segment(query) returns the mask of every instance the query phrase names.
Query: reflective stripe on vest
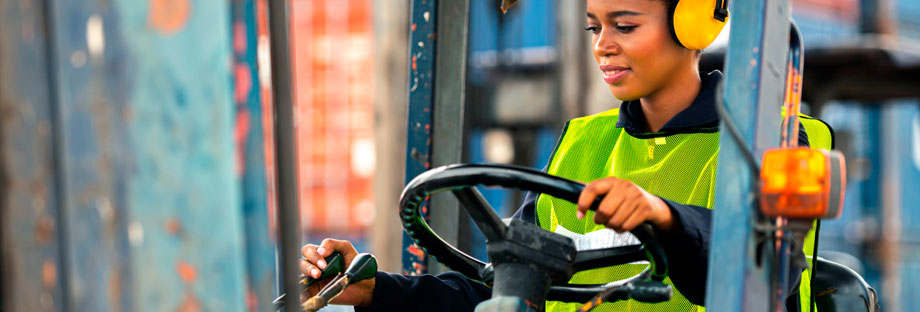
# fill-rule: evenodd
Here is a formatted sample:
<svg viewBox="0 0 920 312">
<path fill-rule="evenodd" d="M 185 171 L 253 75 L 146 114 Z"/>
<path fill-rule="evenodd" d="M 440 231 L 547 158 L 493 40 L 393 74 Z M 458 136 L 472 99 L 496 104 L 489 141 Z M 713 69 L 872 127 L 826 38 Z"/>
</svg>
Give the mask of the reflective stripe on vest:
<svg viewBox="0 0 920 312">
<path fill-rule="evenodd" d="M 547 168 L 549 174 L 585 183 L 611 176 L 629 180 L 651 193 L 680 203 L 712 208 L 715 198 L 714 194 L 719 138 L 718 128 L 699 128 L 689 132 L 649 138 L 637 138 L 616 127 L 619 109 L 569 121 Z M 591 233 L 605 228 L 593 223 L 593 211 L 580 220 L 575 217 L 575 204 L 545 195 L 539 195 L 536 207 L 538 222 L 542 228 L 572 237 L 579 241 L 579 249 L 607 247 L 633 241 L 630 237 L 618 237 L 611 231 Z M 675 297 L 666 303 L 648 304 L 632 300 L 603 304 L 592 311 L 703 311 L 702 307 L 693 305 L 675 289 Z M 648 265 L 634 263 L 617 266 L 577 272 L 569 282 L 579 284 L 599 284 L 630 277 L 642 271 Z M 829 128 L 820 121 L 803 116 L 802 121 L 812 147 L 830 149 L 832 135 Z M 546 311 L 575 311 L 582 303 L 547 302 Z M 806 271 L 802 277 L 804 307 L 808 305 L 808 275 Z M 806 239 L 805 252 L 810 255 L 813 244 L 813 232 Z"/>
</svg>

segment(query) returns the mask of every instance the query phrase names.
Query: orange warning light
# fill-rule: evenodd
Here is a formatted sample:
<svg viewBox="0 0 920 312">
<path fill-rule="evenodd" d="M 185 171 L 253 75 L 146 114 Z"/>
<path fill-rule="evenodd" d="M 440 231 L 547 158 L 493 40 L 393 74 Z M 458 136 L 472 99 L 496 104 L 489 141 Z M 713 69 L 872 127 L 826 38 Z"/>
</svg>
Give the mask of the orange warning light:
<svg viewBox="0 0 920 312">
<path fill-rule="evenodd" d="M 802 147 L 798 148 L 768 150 L 764 155 L 761 170 L 761 209 L 765 215 L 793 218 L 837 218 L 842 211 L 842 207 L 845 190 L 845 170 L 844 157 L 840 152 L 819 150 Z"/>
</svg>

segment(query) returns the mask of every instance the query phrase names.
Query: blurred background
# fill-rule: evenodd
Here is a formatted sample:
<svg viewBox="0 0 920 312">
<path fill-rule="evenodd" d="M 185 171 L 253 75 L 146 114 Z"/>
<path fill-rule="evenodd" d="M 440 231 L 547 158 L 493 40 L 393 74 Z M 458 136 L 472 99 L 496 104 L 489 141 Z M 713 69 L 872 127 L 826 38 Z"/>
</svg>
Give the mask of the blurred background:
<svg viewBox="0 0 920 312">
<path fill-rule="evenodd" d="M 0 5 L 0 239 L 0 311 L 262 311 L 277 293 L 276 178 L 278 170 L 296 170 L 302 243 L 317 243 L 327 237 L 351 240 L 360 251 L 374 252 L 383 271 L 411 273 L 402 266 L 407 254 L 395 204 L 406 181 L 409 72 L 417 66 L 410 52 L 410 0 L 290 0 L 290 23 L 297 167 L 280 169 L 275 163 L 267 0 L 151 0 L 69 1 L 1 0 Z M 854 268 L 879 292 L 884 310 L 907 311 L 920 304 L 915 289 L 920 288 L 920 89 L 920 2 L 913 0 L 792 0 L 793 16 L 804 33 L 806 48 L 805 113 L 824 119 L 836 130 L 836 147 L 846 154 L 849 180 L 843 217 L 822 224 L 819 255 Z M 546 165 L 565 120 L 619 107 L 597 73 L 584 24 L 584 1 L 522 0 L 503 16 L 497 0 L 469 0 L 468 42 L 456 45 L 466 53 L 464 81 L 449 81 L 466 89 L 458 145 L 461 162 L 514 164 L 541 169 Z M 502 216 L 511 216 L 523 198 L 518 191 L 481 190 Z M 484 237 L 473 227 L 460 227 L 457 238 L 469 253 L 485 258 Z M 705 51 L 702 64 L 705 71 L 721 68 L 727 36 Z"/>
</svg>

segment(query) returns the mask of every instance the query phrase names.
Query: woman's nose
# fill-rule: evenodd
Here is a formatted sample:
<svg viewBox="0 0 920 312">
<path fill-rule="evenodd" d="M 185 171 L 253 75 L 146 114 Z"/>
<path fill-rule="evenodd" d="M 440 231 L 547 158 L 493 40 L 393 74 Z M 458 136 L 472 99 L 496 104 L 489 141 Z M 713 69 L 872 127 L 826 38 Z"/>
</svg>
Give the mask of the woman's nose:
<svg viewBox="0 0 920 312">
<path fill-rule="evenodd" d="M 618 44 L 613 40 L 612 35 L 602 31 L 599 35 L 594 47 L 594 53 L 600 57 L 619 54 L 620 50 Z"/>
</svg>

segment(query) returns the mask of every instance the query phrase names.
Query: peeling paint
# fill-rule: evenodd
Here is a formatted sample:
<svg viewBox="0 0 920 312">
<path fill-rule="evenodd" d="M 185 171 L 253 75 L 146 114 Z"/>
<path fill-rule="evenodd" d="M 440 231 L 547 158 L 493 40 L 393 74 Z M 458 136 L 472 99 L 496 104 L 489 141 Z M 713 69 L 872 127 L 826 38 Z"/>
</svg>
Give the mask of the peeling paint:
<svg viewBox="0 0 920 312">
<path fill-rule="evenodd" d="M 194 283 L 197 279 L 198 276 L 197 269 L 187 262 L 182 260 L 178 260 L 176 264 L 176 272 L 185 283 L 188 284 Z"/>
<path fill-rule="evenodd" d="M 56 286 L 57 282 L 57 267 L 55 263 L 52 259 L 44 259 L 42 266 L 42 283 L 44 287 L 48 289 L 52 289 Z"/>
<path fill-rule="evenodd" d="M 46 244 L 52 241 L 55 236 L 55 228 L 54 221 L 52 217 L 48 215 L 43 215 L 39 217 L 35 226 L 35 241 L 41 244 Z"/>
<path fill-rule="evenodd" d="M 202 310 L 202 305 L 198 298 L 192 294 L 187 293 L 180 304 L 175 310 L 177 312 L 197 312 Z"/>
<path fill-rule="evenodd" d="M 180 221 L 177 219 L 173 217 L 174 218 L 169 218 L 166 222 L 164 226 L 165 231 L 169 234 L 172 235 L 177 235 L 182 231 L 182 227 Z"/>
<path fill-rule="evenodd" d="M 164 34 L 170 35 L 175 33 L 184 28 L 190 17 L 192 9 L 189 0 L 149 0 L 150 7 L 149 11 L 148 20 L 152 28 Z"/>
</svg>

